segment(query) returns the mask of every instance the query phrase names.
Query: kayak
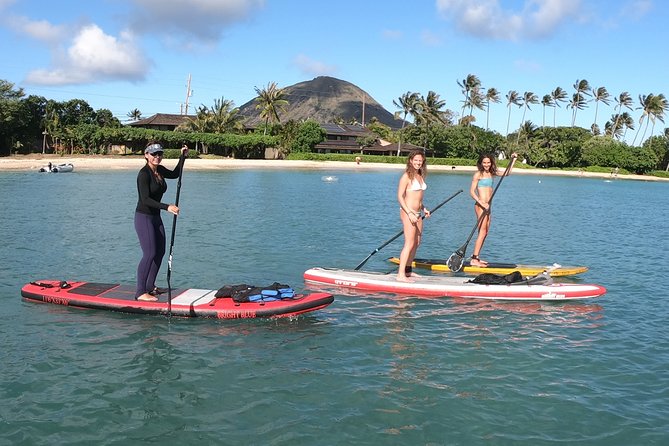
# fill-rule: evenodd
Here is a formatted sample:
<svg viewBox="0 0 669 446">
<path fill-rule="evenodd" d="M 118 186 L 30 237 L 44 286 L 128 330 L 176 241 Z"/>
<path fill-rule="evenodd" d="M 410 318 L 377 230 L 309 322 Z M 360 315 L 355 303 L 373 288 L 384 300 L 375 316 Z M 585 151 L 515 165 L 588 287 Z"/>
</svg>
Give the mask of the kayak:
<svg viewBox="0 0 669 446">
<path fill-rule="evenodd" d="M 171 295 L 171 314 L 180 317 L 196 317 L 226 319 L 249 318 L 288 317 L 324 308 L 334 301 L 333 295 L 327 293 L 297 294 L 290 298 L 239 303 L 228 297 L 216 298 L 217 290 L 197 289 L 173 289 Z M 41 280 L 26 284 L 21 291 L 22 298 L 26 301 L 55 304 L 71 307 L 141 314 L 160 314 L 164 315 L 168 313 L 168 293 L 162 293 L 156 302 L 137 301 L 134 297 L 135 293 L 135 285 L 126 285 L 75 281 Z"/>
<path fill-rule="evenodd" d="M 536 275 L 548 270 L 551 277 L 561 277 L 575 275 L 587 272 L 589 267 L 583 266 L 564 266 L 555 264 L 550 266 L 517 264 L 509 263 L 489 262 L 488 267 L 472 266 L 469 261 L 464 261 L 462 271 L 467 274 L 480 274 L 484 273 L 503 274 L 508 274 L 514 271 L 518 271 L 524 276 L 531 276 Z M 432 259 L 416 258 L 412 264 L 413 267 L 427 269 L 440 272 L 452 272 L 447 265 L 447 259 Z M 395 264 L 399 264 L 399 258 L 392 257 L 387 260 Z"/>
<path fill-rule="evenodd" d="M 512 284 L 496 285 L 473 283 L 468 277 L 446 276 L 428 276 L 412 277 L 414 282 L 397 282 L 395 273 L 368 272 L 345 269 L 315 267 L 305 271 L 304 276 L 305 281 L 315 283 L 367 291 L 386 292 L 419 296 L 472 298 L 481 299 L 510 300 L 528 301 L 532 300 L 545 301 L 558 301 L 593 298 L 606 294 L 606 289 L 600 285 L 592 284 L 568 283 L 553 283 L 552 278 L 547 275 L 536 276 Z"/>
</svg>

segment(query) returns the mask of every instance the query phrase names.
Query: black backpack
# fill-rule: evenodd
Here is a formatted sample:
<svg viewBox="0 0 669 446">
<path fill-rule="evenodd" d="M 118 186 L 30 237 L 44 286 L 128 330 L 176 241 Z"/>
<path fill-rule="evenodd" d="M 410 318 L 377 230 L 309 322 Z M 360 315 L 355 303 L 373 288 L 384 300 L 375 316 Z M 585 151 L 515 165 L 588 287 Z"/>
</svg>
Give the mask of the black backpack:
<svg viewBox="0 0 669 446">
<path fill-rule="evenodd" d="M 494 285 L 508 285 L 514 283 L 523 282 L 522 274 L 518 271 L 512 271 L 514 272 L 505 275 L 501 275 L 490 273 L 484 273 L 477 276 L 474 279 L 467 281 L 472 283 Z"/>
</svg>

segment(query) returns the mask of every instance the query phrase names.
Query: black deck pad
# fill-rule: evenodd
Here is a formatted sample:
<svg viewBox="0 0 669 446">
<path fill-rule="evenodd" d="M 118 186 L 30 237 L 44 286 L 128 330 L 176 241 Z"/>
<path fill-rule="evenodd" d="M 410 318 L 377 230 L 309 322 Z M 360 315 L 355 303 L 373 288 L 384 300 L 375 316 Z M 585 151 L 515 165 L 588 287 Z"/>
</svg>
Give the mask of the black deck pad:
<svg viewBox="0 0 669 446">
<path fill-rule="evenodd" d="M 134 300 L 136 289 L 134 285 L 126 285 L 102 283 L 88 283 L 71 290 L 67 290 L 73 294 L 77 294 L 91 296 L 95 296 L 104 298 L 130 300 Z M 184 292 L 184 289 L 172 289 L 171 296 L 174 298 Z M 159 298 L 158 301 L 167 302 L 168 298 L 168 293 L 164 293 L 157 296 Z"/>
<path fill-rule="evenodd" d="M 119 286 L 119 284 L 97 283 L 85 283 L 85 284 L 74 289 L 70 289 L 67 291 L 74 294 L 78 294 L 92 296 L 97 296 L 109 290 Z"/>
</svg>

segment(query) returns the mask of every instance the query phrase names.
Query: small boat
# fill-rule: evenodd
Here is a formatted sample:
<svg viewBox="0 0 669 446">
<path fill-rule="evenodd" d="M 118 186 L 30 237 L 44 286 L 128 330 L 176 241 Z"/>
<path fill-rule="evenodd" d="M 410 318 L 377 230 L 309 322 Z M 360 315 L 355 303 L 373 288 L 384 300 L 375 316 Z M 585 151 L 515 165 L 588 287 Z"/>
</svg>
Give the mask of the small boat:
<svg viewBox="0 0 669 446">
<path fill-rule="evenodd" d="M 63 163 L 55 165 L 49 162 L 47 165 L 40 168 L 39 172 L 59 173 L 72 172 L 74 169 L 74 165 L 71 163 Z"/>
<path fill-rule="evenodd" d="M 606 293 L 606 289 L 602 286 L 594 284 L 568 283 L 555 283 L 547 273 L 506 284 L 483 284 L 467 277 L 445 276 L 428 276 L 412 277 L 412 282 L 397 282 L 395 273 L 368 272 L 353 270 L 315 267 L 304 272 L 304 281 L 320 284 L 373 292 L 385 292 L 421 296 L 524 301 L 558 301 L 595 298 Z"/>
</svg>

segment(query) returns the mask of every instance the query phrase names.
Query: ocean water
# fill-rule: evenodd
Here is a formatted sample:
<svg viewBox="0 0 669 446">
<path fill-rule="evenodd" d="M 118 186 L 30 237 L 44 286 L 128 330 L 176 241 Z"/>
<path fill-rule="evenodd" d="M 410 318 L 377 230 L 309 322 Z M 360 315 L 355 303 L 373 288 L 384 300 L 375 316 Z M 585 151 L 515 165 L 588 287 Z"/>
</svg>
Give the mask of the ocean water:
<svg viewBox="0 0 669 446">
<path fill-rule="evenodd" d="M 129 444 L 314 445 L 669 445 L 669 308 L 667 286 L 668 183 L 517 175 L 506 178 L 495 198 L 492 227 L 482 257 L 493 261 L 590 266 L 590 272 L 569 280 L 600 283 L 609 289 L 604 297 L 584 302 L 540 303 L 491 302 L 358 293 L 334 289 L 335 302 L 325 309 L 289 320 L 194 320 L 109 313 L 22 302 L 19 288 L 28 281 L 48 278 L 133 283 L 140 252 L 133 227 L 136 171 L 77 171 L 66 174 L 0 171 L 0 297 L 3 319 L 0 325 L 0 445 L 125 445 Z M 313 265 L 352 268 L 401 229 L 395 195 L 400 171 L 310 170 L 249 170 L 189 171 L 184 173 L 171 283 L 180 287 L 216 288 L 231 283 L 267 284 L 277 280 L 308 291 L 301 274 Z M 465 191 L 428 219 L 419 257 L 447 257 L 462 245 L 475 222 L 467 174 L 430 173 L 425 202 L 431 208 L 458 190 Z M 401 238 L 371 257 L 364 270 L 392 271 L 386 259 L 400 252 Z M 173 201 L 177 181 L 172 181 L 164 201 Z M 173 217 L 163 216 L 169 233 Z"/>
</svg>

